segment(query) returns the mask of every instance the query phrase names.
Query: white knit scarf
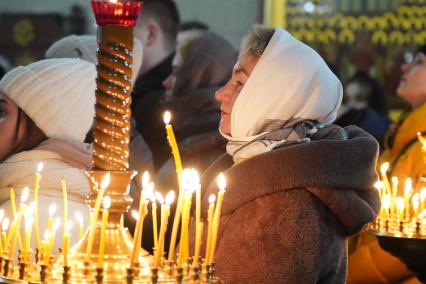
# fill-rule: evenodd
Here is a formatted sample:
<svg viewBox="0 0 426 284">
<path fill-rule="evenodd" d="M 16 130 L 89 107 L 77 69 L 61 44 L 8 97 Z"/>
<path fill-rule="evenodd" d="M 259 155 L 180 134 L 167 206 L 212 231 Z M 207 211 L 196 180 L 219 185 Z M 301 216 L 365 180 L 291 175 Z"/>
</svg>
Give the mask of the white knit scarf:
<svg viewBox="0 0 426 284">
<path fill-rule="evenodd" d="M 228 140 L 227 151 L 233 158 L 236 163 L 256 155 L 267 152 L 290 141 L 297 142 L 304 142 L 309 141 L 308 137 L 319 128 L 330 124 L 334 121 L 342 99 L 342 86 L 339 80 L 332 72 L 322 58 L 311 48 L 296 39 L 283 29 L 277 28 L 272 38 L 252 72 L 236 100 L 231 113 L 231 135 L 221 134 Z"/>
</svg>

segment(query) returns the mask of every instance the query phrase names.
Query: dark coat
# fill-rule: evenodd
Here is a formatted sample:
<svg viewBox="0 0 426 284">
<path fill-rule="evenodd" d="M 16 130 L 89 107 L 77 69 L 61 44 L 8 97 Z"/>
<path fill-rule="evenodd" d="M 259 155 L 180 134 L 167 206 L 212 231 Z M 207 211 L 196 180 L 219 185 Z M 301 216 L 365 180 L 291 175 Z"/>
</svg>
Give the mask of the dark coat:
<svg viewBox="0 0 426 284">
<path fill-rule="evenodd" d="M 378 152 L 378 145 L 374 138 L 357 127 L 349 127 L 345 129 L 322 130 L 313 139 L 323 138 L 306 144 L 298 144 L 280 148 L 270 152 L 256 156 L 234 165 L 229 155 L 224 155 L 206 172 L 202 179 L 205 190 L 203 195 L 202 208 L 208 208 L 208 198 L 211 193 L 217 194 L 218 189 L 214 178 L 221 170 L 225 174 L 228 183 L 222 210 L 215 261 L 218 276 L 228 283 L 344 283 L 347 269 L 347 258 L 346 237 L 357 233 L 366 228 L 367 223 L 375 219 L 380 207 L 378 192 L 372 185 L 378 180 L 375 169 Z M 202 219 L 207 220 L 207 210 L 203 210 Z M 189 242 L 193 245 L 193 239 Z"/>
</svg>

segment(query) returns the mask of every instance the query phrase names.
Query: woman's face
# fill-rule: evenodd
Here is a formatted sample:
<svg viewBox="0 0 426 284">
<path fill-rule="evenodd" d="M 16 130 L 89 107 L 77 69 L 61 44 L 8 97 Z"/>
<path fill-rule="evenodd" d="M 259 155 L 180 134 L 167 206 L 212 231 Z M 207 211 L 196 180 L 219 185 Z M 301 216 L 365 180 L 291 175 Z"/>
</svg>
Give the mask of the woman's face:
<svg viewBox="0 0 426 284">
<path fill-rule="evenodd" d="M 216 92 L 215 97 L 220 102 L 221 116 L 221 120 L 219 128 L 224 134 L 231 135 L 231 115 L 233 106 L 238 96 L 248 79 L 259 59 L 259 57 L 249 57 L 242 61 L 237 61 L 234 67 L 230 81 L 224 86 Z"/>
<path fill-rule="evenodd" d="M 397 92 L 398 95 L 413 106 L 417 106 L 421 104 L 426 101 L 426 56 L 422 53 L 418 53 L 412 62 L 405 64 L 401 67 L 403 74 Z"/>
<path fill-rule="evenodd" d="M 5 95 L 0 92 L 0 154 L 0 162 L 3 161 L 12 151 L 14 146 L 19 142 L 14 140 L 22 138 L 23 133 L 19 133 L 16 138 L 17 121 L 18 113 L 18 106 Z M 19 127 L 20 131 L 24 127 Z"/>
</svg>

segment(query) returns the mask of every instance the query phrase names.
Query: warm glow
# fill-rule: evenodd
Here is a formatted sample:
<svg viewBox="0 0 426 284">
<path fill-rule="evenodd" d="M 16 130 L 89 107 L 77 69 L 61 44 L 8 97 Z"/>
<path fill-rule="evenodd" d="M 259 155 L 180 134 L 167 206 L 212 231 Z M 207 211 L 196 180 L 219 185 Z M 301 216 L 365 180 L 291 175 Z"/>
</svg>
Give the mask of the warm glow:
<svg viewBox="0 0 426 284">
<path fill-rule="evenodd" d="M 381 181 L 377 181 L 374 185 L 375 188 L 380 191 L 380 190 L 384 188 L 384 183 Z"/>
<path fill-rule="evenodd" d="M 157 192 L 155 192 L 155 196 L 158 201 L 160 204 L 164 204 L 164 199 L 161 193 Z"/>
<path fill-rule="evenodd" d="M 105 196 L 103 200 L 103 208 L 105 209 L 109 209 L 111 205 L 111 198 L 109 196 Z"/>
<path fill-rule="evenodd" d="M 44 166 L 42 162 L 39 162 L 37 166 L 37 169 L 36 169 L 39 174 L 42 170 L 43 171 Z"/>
<path fill-rule="evenodd" d="M 3 220 L 2 225 L 2 231 L 7 231 L 9 227 L 10 223 L 10 221 L 7 217 Z"/>
<path fill-rule="evenodd" d="M 223 191 L 225 190 L 227 183 L 226 185 L 226 180 L 224 174 L 222 173 L 220 173 L 217 179 L 217 183 L 220 190 Z"/>
<path fill-rule="evenodd" d="M 54 221 L 53 227 L 53 231 L 56 232 L 59 228 L 61 224 L 61 218 L 57 217 Z"/>
<path fill-rule="evenodd" d="M 187 189 L 190 187 L 191 183 L 191 170 L 186 168 L 182 170 L 181 180 L 182 188 L 186 190 Z"/>
<path fill-rule="evenodd" d="M 142 180 L 142 187 L 144 188 L 148 187 L 150 180 L 150 176 L 148 171 L 146 171 L 143 173 Z"/>
<path fill-rule="evenodd" d="M 69 220 L 67 223 L 67 225 L 65 229 L 68 234 L 71 230 L 73 226 L 73 224 L 72 220 Z"/>
<path fill-rule="evenodd" d="M 210 195 L 208 201 L 209 199 L 209 204 L 214 204 L 216 200 L 216 198 L 214 194 L 212 194 Z"/>
<path fill-rule="evenodd" d="M 406 178 L 405 183 L 404 191 L 404 195 L 406 195 L 408 199 L 410 195 L 411 195 L 412 191 L 412 179 L 410 178 Z"/>
<path fill-rule="evenodd" d="M 35 203 L 33 200 L 28 207 L 27 211 L 26 212 L 26 216 L 33 216 L 35 211 Z"/>
<path fill-rule="evenodd" d="M 398 178 L 395 176 L 394 175 L 391 179 L 393 184 L 399 185 L 398 184 Z"/>
<path fill-rule="evenodd" d="M 198 173 L 197 170 L 193 169 L 191 169 L 191 182 L 193 186 L 197 186 L 200 182 L 200 178 Z"/>
<path fill-rule="evenodd" d="M 49 207 L 49 216 L 53 216 L 56 212 L 57 208 L 57 205 L 54 203 L 52 203 Z"/>
<path fill-rule="evenodd" d="M 412 198 L 412 202 L 413 210 L 416 212 L 418 210 L 419 206 L 419 194 L 417 193 L 415 194 L 414 194 Z"/>
<path fill-rule="evenodd" d="M 383 197 L 382 204 L 382 205 L 385 210 L 389 210 L 391 202 L 391 196 L 387 194 Z"/>
<path fill-rule="evenodd" d="M 167 195 L 165 199 L 166 206 L 167 205 L 169 205 L 170 206 L 173 202 L 175 198 L 175 193 L 174 191 L 170 191 Z"/>
<path fill-rule="evenodd" d="M 132 210 L 132 216 L 137 222 L 139 219 L 139 215 L 137 211 L 136 210 Z"/>
<path fill-rule="evenodd" d="M 168 111 L 167 111 L 164 113 L 164 117 L 163 115 L 164 122 L 166 125 L 170 123 L 171 119 L 171 113 Z"/>
<path fill-rule="evenodd" d="M 420 192 L 420 198 L 421 202 L 424 202 L 426 199 L 426 187 L 423 187 Z"/>
<path fill-rule="evenodd" d="M 402 197 L 397 197 L 396 200 L 395 200 L 398 211 L 403 212 L 404 210 L 404 201 Z"/>
<path fill-rule="evenodd" d="M 101 183 L 101 189 L 104 190 L 109 186 L 110 180 L 110 173 L 107 173 L 103 179 Z"/>
<path fill-rule="evenodd" d="M 43 236 L 45 240 L 48 240 L 49 239 L 51 234 L 49 230 L 47 230 L 45 231 Z"/>
<path fill-rule="evenodd" d="M 21 201 L 22 203 L 26 202 L 29 196 L 29 188 L 27 187 L 26 186 L 23 190 L 21 197 Z"/>
<path fill-rule="evenodd" d="M 117 3 L 117 0 L 109 0 L 110 3 Z"/>
<path fill-rule="evenodd" d="M 389 167 L 389 162 L 386 162 L 382 164 L 380 170 L 382 174 L 384 174 L 388 171 Z"/>
<path fill-rule="evenodd" d="M 77 222 L 81 225 L 83 224 L 84 220 L 82 214 L 79 212 L 75 212 L 75 216 L 77 220 Z"/>
<path fill-rule="evenodd" d="M 25 230 L 27 231 L 31 230 L 32 227 L 34 222 L 34 218 L 26 218 L 25 221 Z"/>
</svg>

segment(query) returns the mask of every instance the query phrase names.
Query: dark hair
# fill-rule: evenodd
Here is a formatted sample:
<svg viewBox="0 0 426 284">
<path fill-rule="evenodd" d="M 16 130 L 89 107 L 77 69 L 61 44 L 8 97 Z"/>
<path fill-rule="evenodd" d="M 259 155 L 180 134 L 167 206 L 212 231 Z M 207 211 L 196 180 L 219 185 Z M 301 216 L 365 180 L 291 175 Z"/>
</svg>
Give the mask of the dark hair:
<svg viewBox="0 0 426 284">
<path fill-rule="evenodd" d="M 425 55 L 426 55 L 426 44 L 422 46 L 418 49 L 417 53 L 421 52 L 422 53 Z"/>
<path fill-rule="evenodd" d="M 170 45 L 174 45 L 176 41 L 180 19 L 179 13 L 176 5 L 173 0 L 144 0 L 144 4 L 142 9 L 142 13 L 141 17 L 147 17 L 155 19 L 160 27 Z"/>
<path fill-rule="evenodd" d="M 187 21 L 182 23 L 179 27 L 179 31 L 182 32 L 190 30 L 201 30 L 206 31 L 210 28 L 206 24 L 199 21 L 193 20 L 195 21 Z"/>
<path fill-rule="evenodd" d="M 15 130 L 15 135 L 14 140 L 18 142 L 18 137 L 21 127 L 21 122 L 25 122 L 24 125 L 25 125 L 24 134 L 20 142 L 16 143 L 16 144 L 11 152 L 8 156 L 9 157 L 13 155 L 21 152 L 30 150 L 38 146 L 39 144 L 48 139 L 48 137 L 44 134 L 42 130 L 36 126 L 36 125 L 31 119 L 23 110 L 19 108 L 18 110 L 17 119 Z"/>
</svg>

